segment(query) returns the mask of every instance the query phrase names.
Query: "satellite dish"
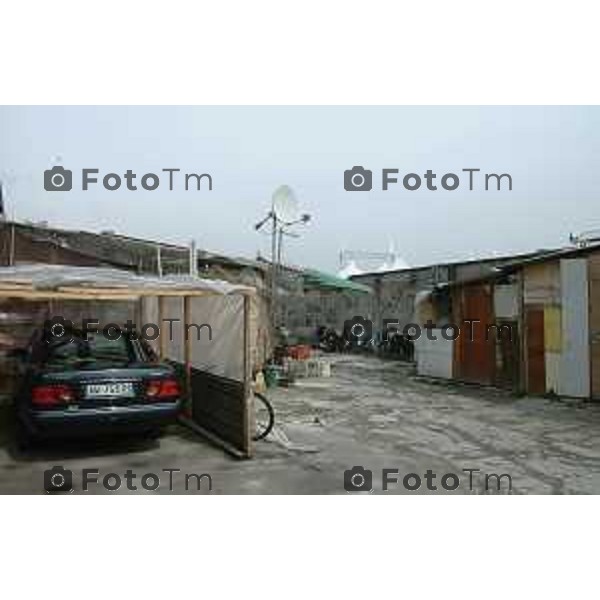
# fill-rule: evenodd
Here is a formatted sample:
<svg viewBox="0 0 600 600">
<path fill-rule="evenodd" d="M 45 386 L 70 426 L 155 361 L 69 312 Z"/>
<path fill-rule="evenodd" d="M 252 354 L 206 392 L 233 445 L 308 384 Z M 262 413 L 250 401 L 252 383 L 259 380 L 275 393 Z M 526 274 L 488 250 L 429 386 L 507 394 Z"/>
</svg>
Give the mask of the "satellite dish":
<svg viewBox="0 0 600 600">
<path fill-rule="evenodd" d="M 275 190 L 272 197 L 272 208 L 276 218 L 285 223 L 291 223 L 299 220 L 300 216 L 300 213 L 296 197 L 292 189 L 286 185 L 282 185 Z"/>
</svg>

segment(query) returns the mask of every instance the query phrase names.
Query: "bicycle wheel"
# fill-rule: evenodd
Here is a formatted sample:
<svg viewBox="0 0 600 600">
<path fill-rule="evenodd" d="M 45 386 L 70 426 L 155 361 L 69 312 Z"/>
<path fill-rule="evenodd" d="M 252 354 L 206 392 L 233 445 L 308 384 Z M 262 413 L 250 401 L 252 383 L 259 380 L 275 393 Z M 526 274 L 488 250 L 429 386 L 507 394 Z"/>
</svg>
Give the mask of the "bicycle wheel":
<svg viewBox="0 0 600 600">
<path fill-rule="evenodd" d="M 253 438 L 256 441 L 263 439 L 270 433 L 273 428 L 275 419 L 274 410 L 271 404 L 264 395 L 254 391 L 255 405 L 256 432 Z"/>
</svg>

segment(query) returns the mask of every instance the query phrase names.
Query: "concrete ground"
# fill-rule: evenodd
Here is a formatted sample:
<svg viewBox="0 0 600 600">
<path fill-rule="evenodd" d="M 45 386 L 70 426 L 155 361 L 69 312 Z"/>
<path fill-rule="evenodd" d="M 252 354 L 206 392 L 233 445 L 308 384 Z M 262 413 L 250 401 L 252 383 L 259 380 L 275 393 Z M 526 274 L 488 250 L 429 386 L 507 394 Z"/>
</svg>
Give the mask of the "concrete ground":
<svg viewBox="0 0 600 600">
<path fill-rule="evenodd" d="M 25 454 L 17 452 L 8 439 L 0 448 L 0 493 L 43 493 L 44 471 L 58 464 L 73 471 L 74 493 L 82 492 L 82 469 L 98 469 L 98 481 L 111 472 L 122 478 L 118 493 L 137 493 L 127 489 L 126 471 L 130 469 L 137 476 L 128 483 L 142 491 L 155 485 L 157 475 L 161 482 L 155 493 L 169 493 L 169 474 L 162 469 L 181 469 L 171 473 L 173 492 L 182 493 L 187 491 L 224 494 L 275 493 L 312 494 L 344 493 L 344 471 L 358 465 L 372 472 L 372 492 L 382 493 L 382 469 L 392 469 L 388 493 L 600 493 L 600 404 L 541 398 L 518 398 L 499 391 L 415 379 L 410 366 L 367 357 L 343 356 L 335 358 L 330 379 L 303 380 L 293 387 L 269 391 L 277 416 L 277 427 L 267 441 L 259 442 L 254 460 L 238 461 L 178 425 L 173 427 L 159 441 L 133 440 L 106 440 L 85 444 L 53 444 Z M 108 493 L 101 484 L 91 484 L 87 493 Z M 416 492 L 406 489 L 419 483 L 414 475 L 403 481 L 411 473 L 419 476 L 422 484 Z M 118 482 L 113 476 L 107 483 L 115 487 Z M 471 483 L 465 469 L 473 470 Z M 354 477 L 355 485 L 365 481 Z"/>
</svg>

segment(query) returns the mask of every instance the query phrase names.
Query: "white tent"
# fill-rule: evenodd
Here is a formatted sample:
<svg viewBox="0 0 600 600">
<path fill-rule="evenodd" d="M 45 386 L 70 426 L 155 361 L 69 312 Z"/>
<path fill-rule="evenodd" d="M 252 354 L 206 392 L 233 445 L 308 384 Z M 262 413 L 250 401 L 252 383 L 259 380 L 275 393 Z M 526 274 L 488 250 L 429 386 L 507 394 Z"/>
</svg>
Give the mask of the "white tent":
<svg viewBox="0 0 600 600">
<path fill-rule="evenodd" d="M 344 267 L 338 271 L 337 276 L 343 279 L 348 279 L 352 276 L 359 275 L 364 272 L 359 268 L 354 260 L 350 260 Z"/>
<path fill-rule="evenodd" d="M 410 268 L 409 264 L 398 255 L 394 255 L 393 261 L 385 262 L 377 269 L 380 272 L 391 271 L 404 270 Z"/>
</svg>

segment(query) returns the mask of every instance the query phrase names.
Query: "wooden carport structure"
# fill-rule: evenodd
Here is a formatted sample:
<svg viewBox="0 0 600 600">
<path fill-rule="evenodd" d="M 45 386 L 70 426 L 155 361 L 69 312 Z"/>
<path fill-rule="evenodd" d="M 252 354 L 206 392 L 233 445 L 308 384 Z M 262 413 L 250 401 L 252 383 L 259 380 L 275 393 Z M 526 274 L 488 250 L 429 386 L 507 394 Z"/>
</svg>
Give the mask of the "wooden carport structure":
<svg viewBox="0 0 600 600">
<path fill-rule="evenodd" d="M 159 358 L 176 363 L 183 370 L 188 394 L 188 409 L 181 419 L 198 432 L 240 457 L 251 457 L 253 453 L 254 416 L 251 385 L 252 377 L 250 355 L 253 333 L 251 329 L 251 299 L 255 292 L 253 288 L 223 281 L 184 276 L 153 277 L 110 268 L 80 267 L 61 265 L 35 264 L 0 268 L 0 297 L 26 301 L 48 301 L 50 313 L 57 303 L 72 301 L 94 303 L 132 302 L 135 307 L 135 325 L 143 322 L 145 303 L 156 300 L 160 333 L 156 339 Z M 189 333 L 194 324 L 194 315 L 203 314 L 202 301 L 213 299 L 207 306 L 220 335 L 227 340 L 219 339 L 217 357 L 222 364 L 207 365 L 201 354 L 211 349 L 205 341 L 201 348 L 200 333 L 197 340 Z M 180 333 L 174 340 L 166 335 L 162 323 L 167 320 L 168 304 L 179 303 Z M 220 310 L 214 300 L 219 298 L 224 302 L 231 297 L 236 299 L 234 308 Z M 227 323 L 227 315 L 235 315 L 241 331 Z M 233 378 L 226 368 L 230 363 L 238 366 Z M 171 322 L 169 332 L 173 332 Z"/>
</svg>

